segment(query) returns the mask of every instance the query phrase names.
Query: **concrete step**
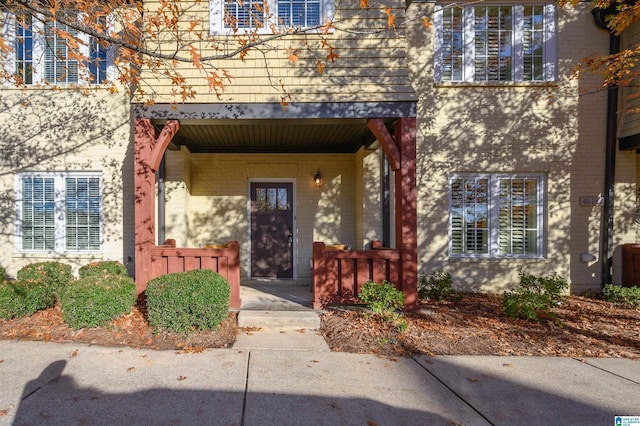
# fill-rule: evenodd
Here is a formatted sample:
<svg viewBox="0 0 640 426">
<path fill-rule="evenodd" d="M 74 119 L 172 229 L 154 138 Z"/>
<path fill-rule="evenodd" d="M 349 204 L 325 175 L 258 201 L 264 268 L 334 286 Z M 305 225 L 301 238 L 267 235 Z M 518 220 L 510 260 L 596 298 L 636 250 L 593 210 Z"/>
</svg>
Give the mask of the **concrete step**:
<svg viewBox="0 0 640 426">
<path fill-rule="evenodd" d="M 306 311 L 263 311 L 241 310 L 238 314 L 238 326 L 242 328 L 247 328 L 252 327 L 268 329 L 310 329 L 314 330 L 320 328 L 320 316 L 315 312 L 310 310 Z"/>
<path fill-rule="evenodd" d="M 329 352 L 330 350 L 326 342 L 320 333 L 316 330 L 292 329 L 258 328 L 260 329 L 246 329 L 239 333 L 232 347 L 239 350 L 280 350 L 289 351 L 294 350 L 298 351 Z"/>
</svg>

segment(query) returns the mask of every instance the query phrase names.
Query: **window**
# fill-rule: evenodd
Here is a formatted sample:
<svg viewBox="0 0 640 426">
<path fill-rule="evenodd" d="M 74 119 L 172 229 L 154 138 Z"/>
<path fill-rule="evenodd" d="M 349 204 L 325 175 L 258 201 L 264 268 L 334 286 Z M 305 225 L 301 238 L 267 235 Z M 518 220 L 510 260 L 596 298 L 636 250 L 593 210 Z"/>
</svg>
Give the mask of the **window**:
<svg viewBox="0 0 640 426">
<path fill-rule="evenodd" d="M 334 5 L 332 0 L 212 0 L 210 4 L 210 29 L 212 34 L 230 32 L 235 29 L 244 30 L 251 30 L 256 29 L 260 32 L 266 32 L 271 33 L 271 26 L 282 27 L 307 28 L 321 25 L 328 19 L 332 19 L 334 11 Z"/>
<path fill-rule="evenodd" d="M 6 69 L 10 73 L 16 73 L 24 84 L 32 84 L 44 81 L 54 84 L 70 84 L 86 82 L 97 84 L 108 80 L 108 50 L 94 38 L 81 34 L 76 30 L 58 22 L 48 22 L 44 24 L 29 15 L 18 15 L 9 20 L 11 29 L 6 35 L 13 40 L 14 48 L 13 57 L 8 62 L 15 64 L 14 69 Z M 66 40 L 58 35 L 57 31 L 64 31 L 82 40 L 85 43 L 80 45 L 79 50 L 88 60 L 86 66 L 89 75 L 84 79 L 80 74 L 81 67 L 78 60 L 70 51 Z M 101 18 L 97 26 L 104 26 L 107 18 Z"/>
<path fill-rule="evenodd" d="M 16 175 L 17 251 L 87 252 L 86 251 L 100 251 L 102 238 L 101 199 L 101 176 L 89 173 L 35 174 L 28 173 Z"/>
<path fill-rule="evenodd" d="M 541 257 L 543 253 L 543 234 L 544 214 L 543 207 L 545 178 L 540 175 L 523 176 L 517 175 L 455 175 L 450 180 L 450 256 L 509 257 Z"/>
<path fill-rule="evenodd" d="M 469 82 L 474 81 L 552 81 L 555 77 L 555 10 L 554 5 L 516 5 L 510 6 L 488 5 L 476 6 L 470 5 L 462 7 L 441 5 L 434 15 L 436 30 L 435 47 L 436 61 L 435 72 L 437 81 Z"/>
</svg>

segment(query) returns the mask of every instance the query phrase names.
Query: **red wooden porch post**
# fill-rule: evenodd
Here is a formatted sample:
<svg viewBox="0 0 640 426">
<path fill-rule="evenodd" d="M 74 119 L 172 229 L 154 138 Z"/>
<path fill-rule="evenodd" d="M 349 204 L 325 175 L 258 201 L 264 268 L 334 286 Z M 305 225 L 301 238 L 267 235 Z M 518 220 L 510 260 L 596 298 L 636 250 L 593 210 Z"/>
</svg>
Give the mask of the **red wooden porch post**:
<svg viewBox="0 0 640 426">
<path fill-rule="evenodd" d="M 151 276 L 151 249 L 155 244 L 155 174 L 166 148 L 179 128 L 179 122 L 175 120 L 168 120 L 159 136 L 156 140 L 154 127 L 149 119 L 136 119 L 134 134 L 134 205 L 135 227 L 135 280 L 138 294 L 143 292 Z"/>
<path fill-rule="evenodd" d="M 239 243 L 236 241 L 229 241 L 227 248 L 229 252 L 228 269 L 228 282 L 230 286 L 230 307 L 238 309 L 241 307 L 240 288 L 240 270 L 239 247 Z"/>
<path fill-rule="evenodd" d="M 401 249 L 400 276 L 400 284 L 405 297 L 405 310 L 410 311 L 419 309 L 417 291 L 418 276 L 417 271 L 417 199 L 416 176 L 416 118 L 402 118 L 396 122 L 394 130 L 394 141 L 400 154 L 400 168 L 395 173 L 396 248 Z"/>
<path fill-rule="evenodd" d="M 321 242 L 314 242 L 313 245 L 312 260 L 313 266 L 313 309 L 322 309 L 325 301 L 329 299 L 332 294 L 327 284 L 325 253 L 325 244 Z"/>
</svg>

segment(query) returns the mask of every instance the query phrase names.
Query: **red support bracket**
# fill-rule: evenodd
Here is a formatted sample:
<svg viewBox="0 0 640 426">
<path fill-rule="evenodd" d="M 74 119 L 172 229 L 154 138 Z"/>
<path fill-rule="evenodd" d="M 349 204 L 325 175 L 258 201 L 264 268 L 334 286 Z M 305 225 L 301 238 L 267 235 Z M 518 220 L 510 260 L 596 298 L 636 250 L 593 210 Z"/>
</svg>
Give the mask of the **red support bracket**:
<svg viewBox="0 0 640 426">
<path fill-rule="evenodd" d="M 386 156 L 390 166 L 393 171 L 400 169 L 400 153 L 395 143 L 393 138 L 386 127 L 384 123 L 381 119 L 371 118 L 367 122 L 367 126 L 378 140 Z"/>
</svg>

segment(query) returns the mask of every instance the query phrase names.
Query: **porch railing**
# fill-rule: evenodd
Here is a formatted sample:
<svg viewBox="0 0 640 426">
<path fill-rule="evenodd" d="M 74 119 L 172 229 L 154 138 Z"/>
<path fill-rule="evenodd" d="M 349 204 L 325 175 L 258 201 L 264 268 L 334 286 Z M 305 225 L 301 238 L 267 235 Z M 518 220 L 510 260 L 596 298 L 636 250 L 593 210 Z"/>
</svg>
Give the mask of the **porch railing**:
<svg viewBox="0 0 640 426">
<path fill-rule="evenodd" d="M 312 263 L 313 275 L 313 309 L 324 309 L 329 303 L 356 303 L 362 286 L 368 281 L 381 282 L 385 280 L 397 286 L 399 280 L 401 255 L 399 250 L 383 248 L 379 241 L 373 241 L 371 250 L 328 250 L 323 242 L 314 242 Z"/>
<path fill-rule="evenodd" d="M 209 269 L 215 271 L 227 280 L 230 286 L 231 293 L 230 308 L 240 308 L 240 279 L 239 246 L 238 241 L 231 241 L 223 248 L 175 248 L 175 241 L 167 240 L 165 245 L 155 246 L 151 249 L 151 279 L 170 273 L 194 270 Z"/>
</svg>

